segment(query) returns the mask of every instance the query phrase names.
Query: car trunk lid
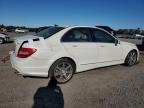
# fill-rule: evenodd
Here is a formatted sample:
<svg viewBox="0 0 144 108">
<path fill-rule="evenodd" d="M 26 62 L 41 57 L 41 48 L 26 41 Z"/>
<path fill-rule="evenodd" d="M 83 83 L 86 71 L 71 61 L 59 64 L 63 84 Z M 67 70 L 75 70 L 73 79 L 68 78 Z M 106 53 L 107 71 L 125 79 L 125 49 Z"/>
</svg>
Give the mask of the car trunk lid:
<svg viewBox="0 0 144 108">
<path fill-rule="evenodd" d="M 32 35 L 27 35 L 29 36 L 25 36 L 19 37 L 14 39 L 15 47 L 15 51 L 14 51 L 16 56 L 17 56 L 19 49 L 27 43 L 28 44 L 27 47 L 33 48 L 37 48 L 38 47 L 35 43 L 35 41 L 40 41 L 41 46 L 40 44 L 40 46 L 44 48 L 45 47 L 46 47 L 45 43 L 46 44 L 43 37 L 39 37 Z"/>
</svg>

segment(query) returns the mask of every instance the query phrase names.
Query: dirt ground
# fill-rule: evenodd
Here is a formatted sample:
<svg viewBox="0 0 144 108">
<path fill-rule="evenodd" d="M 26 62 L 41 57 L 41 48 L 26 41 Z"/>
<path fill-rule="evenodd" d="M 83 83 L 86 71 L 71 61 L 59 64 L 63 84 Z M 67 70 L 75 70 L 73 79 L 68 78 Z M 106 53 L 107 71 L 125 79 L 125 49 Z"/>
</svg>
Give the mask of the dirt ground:
<svg viewBox="0 0 144 108">
<path fill-rule="evenodd" d="M 0 108 L 29 108 L 33 107 L 60 108 L 144 108 L 144 53 L 140 55 L 140 63 L 136 65 L 131 67 L 127 67 L 123 65 L 120 65 L 102 68 L 96 69 L 89 71 L 81 73 L 75 74 L 71 81 L 63 85 L 57 85 L 54 81 L 50 81 L 46 78 L 29 78 L 31 77 L 24 78 L 14 73 L 16 71 L 11 68 L 10 62 L 4 63 L 0 62 Z M 6 44 L 0 45 L 0 58 L 7 55 L 10 50 L 14 49 L 13 43 Z"/>
</svg>

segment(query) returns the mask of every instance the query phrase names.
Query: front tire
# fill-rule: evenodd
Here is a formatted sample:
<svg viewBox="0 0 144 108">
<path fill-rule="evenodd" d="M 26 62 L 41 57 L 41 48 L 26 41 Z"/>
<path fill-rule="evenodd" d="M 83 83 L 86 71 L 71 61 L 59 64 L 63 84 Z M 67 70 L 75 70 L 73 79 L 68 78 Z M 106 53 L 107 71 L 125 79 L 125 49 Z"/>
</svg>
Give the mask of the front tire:
<svg viewBox="0 0 144 108">
<path fill-rule="evenodd" d="M 125 60 L 125 65 L 128 66 L 132 66 L 137 63 L 137 52 L 134 50 L 133 50 L 129 52 Z"/>
<path fill-rule="evenodd" d="M 3 44 L 4 43 L 4 39 L 0 38 L 0 44 Z"/>
<path fill-rule="evenodd" d="M 75 65 L 71 60 L 64 58 L 65 59 L 60 59 L 55 62 L 51 67 L 49 72 L 49 76 L 50 78 L 54 77 L 58 83 L 63 84 L 67 82 L 72 78 L 74 73 L 75 73 L 76 68 Z"/>
</svg>

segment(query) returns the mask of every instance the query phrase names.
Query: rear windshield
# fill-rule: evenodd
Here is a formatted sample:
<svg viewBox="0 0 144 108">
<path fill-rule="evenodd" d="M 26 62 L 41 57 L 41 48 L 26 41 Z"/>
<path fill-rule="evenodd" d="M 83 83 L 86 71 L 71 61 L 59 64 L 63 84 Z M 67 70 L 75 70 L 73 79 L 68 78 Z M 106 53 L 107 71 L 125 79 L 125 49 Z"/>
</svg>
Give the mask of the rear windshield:
<svg viewBox="0 0 144 108">
<path fill-rule="evenodd" d="M 40 37 L 44 37 L 44 39 L 48 38 L 53 35 L 64 29 L 64 27 L 51 27 L 46 29 L 45 29 L 37 33 L 36 36 Z"/>
</svg>

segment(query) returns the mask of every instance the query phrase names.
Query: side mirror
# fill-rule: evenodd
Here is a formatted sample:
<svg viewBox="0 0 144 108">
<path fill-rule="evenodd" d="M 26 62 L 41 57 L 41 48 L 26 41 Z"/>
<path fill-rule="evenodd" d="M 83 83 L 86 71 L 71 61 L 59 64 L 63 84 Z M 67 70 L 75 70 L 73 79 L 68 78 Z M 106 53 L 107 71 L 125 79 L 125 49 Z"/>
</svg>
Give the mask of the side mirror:
<svg viewBox="0 0 144 108">
<path fill-rule="evenodd" d="M 120 41 L 116 39 L 115 40 L 115 45 L 116 47 L 119 43 L 120 45 Z"/>
</svg>

